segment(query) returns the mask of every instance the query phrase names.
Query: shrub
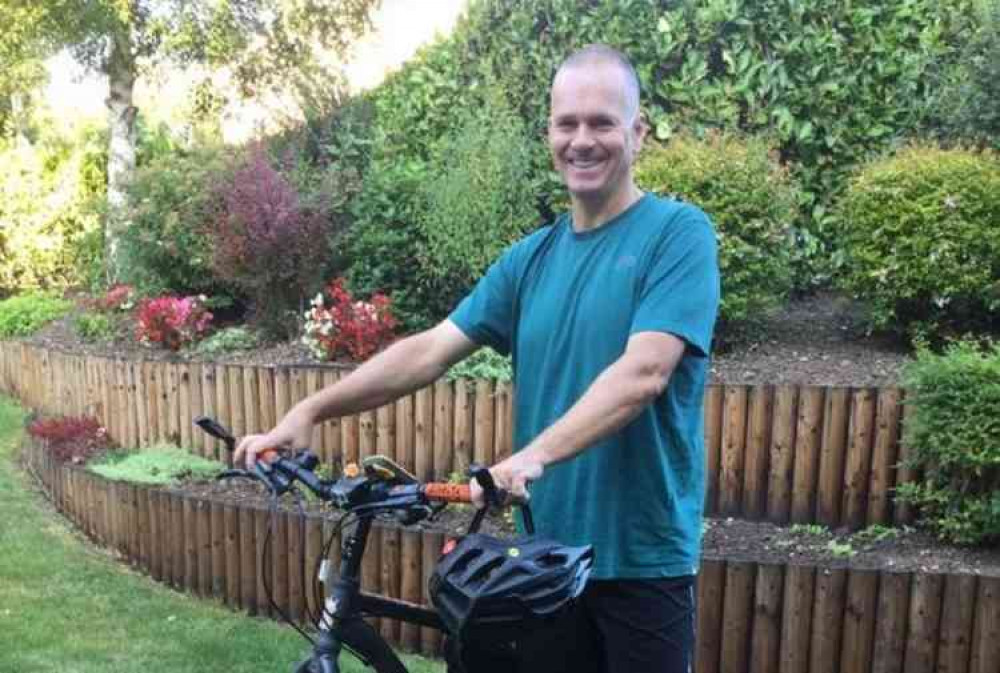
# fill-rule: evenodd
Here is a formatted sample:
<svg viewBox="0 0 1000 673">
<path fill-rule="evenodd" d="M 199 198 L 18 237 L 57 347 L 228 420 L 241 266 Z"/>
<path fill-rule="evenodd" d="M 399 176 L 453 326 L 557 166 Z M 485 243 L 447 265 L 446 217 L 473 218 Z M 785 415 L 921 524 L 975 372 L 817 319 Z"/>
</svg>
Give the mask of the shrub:
<svg viewBox="0 0 1000 673">
<path fill-rule="evenodd" d="M 175 294 L 179 295 L 228 294 L 233 290 L 214 272 L 212 228 L 223 207 L 219 189 L 232 174 L 234 159 L 229 151 L 212 147 L 200 147 L 187 152 L 177 152 L 155 157 L 138 170 L 129 186 L 130 208 L 127 225 L 121 233 L 122 278 L 144 295 Z"/>
<path fill-rule="evenodd" d="M 296 325 L 288 320 L 288 313 L 302 306 L 308 293 L 319 284 L 329 252 L 326 237 L 326 224 L 323 213 L 303 203 L 299 194 L 287 179 L 272 166 L 264 150 L 258 147 L 252 152 L 248 162 L 237 170 L 222 191 L 223 209 L 214 226 L 214 273 L 230 282 L 252 300 L 255 319 L 264 329 L 274 334 L 289 334 Z"/>
<path fill-rule="evenodd" d="M 103 295 L 94 299 L 91 303 L 94 309 L 104 312 L 117 312 L 130 310 L 134 305 L 136 298 L 136 292 L 132 286 L 125 284 L 114 284 L 105 291 Z"/>
<path fill-rule="evenodd" d="M 78 283 L 85 264 L 78 249 L 82 241 L 100 230 L 100 222 L 94 205 L 103 194 L 103 169 L 100 182 L 93 181 L 90 175 L 95 159 L 93 149 L 99 139 L 99 132 L 84 126 L 81 131 L 70 137 L 47 132 L 34 145 L 0 150 L 0 165 L 5 166 L 0 182 L 0 293 L 34 289 L 59 288 Z"/>
<path fill-rule="evenodd" d="M 915 361 L 903 371 L 909 410 L 904 418 L 904 441 L 910 451 L 908 464 L 920 474 L 919 480 L 899 487 L 898 497 L 919 507 L 921 520 L 944 539 L 963 544 L 986 543 L 1000 539 L 1000 423 L 1000 343 L 983 345 L 968 340 L 952 343 L 940 356 L 920 348 Z"/>
<path fill-rule="evenodd" d="M 409 160 L 402 160 L 373 166 L 358 197 L 350 206 L 354 223 L 337 247 L 346 261 L 345 275 L 349 289 L 362 296 L 382 292 L 391 297 L 394 310 L 406 331 L 414 331 L 431 326 L 446 315 L 451 307 L 442 307 L 426 281 L 426 274 L 414 268 L 415 251 L 423 250 L 425 238 L 420 222 L 426 213 L 426 204 L 422 198 L 422 185 L 428 176 L 425 163 Z"/>
<path fill-rule="evenodd" d="M 511 357 L 501 355 L 488 346 L 478 350 L 470 356 L 450 368 L 446 374 L 447 380 L 464 379 L 491 379 L 501 382 L 510 382 L 513 378 Z"/>
<path fill-rule="evenodd" d="M 524 122 L 514 114 L 499 87 L 494 84 L 488 86 L 482 102 L 469 110 L 454 131 L 445 135 L 436 149 L 423 190 L 427 211 L 419 223 L 424 233 L 421 272 L 427 275 L 443 306 L 449 311 L 475 283 L 487 268 L 505 248 L 538 225 L 539 216 L 535 201 L 539 185 L 539 157 L 533 150 Z"/>
<path fill-rule="evenodd" d="M 230 327 L 218 331 L 197 344 L 195 350 L 200 356 L 213 357 L 220 355 L 255 348 L 258 342 L 257 338 L 251 331 L 244 327 Z"/>
<path fill-rule="evenodd" d="M 110 449 L 113 445 L 105 429 L 96 418 L 88 417 L 77 417 L 59 416 L 47 418 L 37 418 L 27 425 L 27 430 L 30 435 L 47 443 L 48 450 L 54 458 L 61 462 L 83 463 L 93 457 Z"/>
<path fill-rule="evenodd" d="M 48 323 L 61 317 L 69 311 L 73 303 L 47 293 L 34 292 L 21 295 L 0 301 L 0 338 L 18 337 L 31 335 Z"/>
<path fill-rule="evenodd" d="M 115 324 L 109 316 L 98 313 L 85 313 L 78 316 L 74 319 L 74 329 L 83 340 L 90 342 L 109 339 L 115 333 Z"/>
<path fill-rule="evenodd" d="M 119 452 L 106 454 L 102 460 L 92 462 L 87 468 L 108 479 L 155 485 L 170 485 L 185 479 L 207 480 L 212 478 L 224 470 L 225 466 L 219 462 L 194 455 L 178 447 L 167 444 L 162 444 L 134 452 Z"/>
<path fill-rule="evenodd" d="M 753 325 L 754 320 L 782 303 L 792 286 L 791 248 L 789 228 L 795 216 L 797 189 L 790 176 L 769 157 L 767 145 L 761 139 L 743 139 L 723 134 L 713 134 L 704 142 L 688 136 L 678 136 L 666 145 L 649 145 L 640 157 L 637 168 L 637 182 L 646 189 L 665 194 L 673 194 L 702 208 L 714 220 L 719 244 L 719 262 L 722 281 L 719 339 L 731 341 Z"/>
<path fill-rule="evenodd" d="M 201 338 L 208 329 L 213 316 L 203 307 L 201 298 L 188 296 L 183 298 L 160 297 L 143 300 L 138 307 L 136 313 L 136 338 L 143 344 L 156 344 L 174 351 Z"/>
<path fill-rule="evenodd" d="M 868 303 L 872 327 L 903 335 L 923 333 L 935 340 L 949 333 L 1000 327 L 1000 227 L 1000 160 L 993 154 L 915 146 L 900 151 L 897 155 L 871 163 L 857 173 L 837 209 L 845 263 L 840 285 Z"/>
<path fill-rule="evenodd" d="M 329 299 L 329 305 L 321 293 L 312 301 L 313 307 L 306 314 L 305 332 L 302 340 L 317 358 L 323 360 L 334 360 L 345 358 L 354 361 L 363 361 L 392 341 L 397 322 L 391 311 L 391 300 L 383 294 L 374 294 L 368 302 L 356 300 L 344 287 L 343 279 L 337 278 L 325 288 Z"/>
<path fill-rule="evenodd" d="M 958 57 L 945 64 L 933 97 L 931 127 L 945 139 L 971 141 L 982 146 L 990 146 L 1000 151 L 1000 107 L 995 102 L 1000 99 L 1000 0 L 983 0 L 977 8 L 977 16 L 970 22 L 960 48 L 956 50 Z"/>
</svg>

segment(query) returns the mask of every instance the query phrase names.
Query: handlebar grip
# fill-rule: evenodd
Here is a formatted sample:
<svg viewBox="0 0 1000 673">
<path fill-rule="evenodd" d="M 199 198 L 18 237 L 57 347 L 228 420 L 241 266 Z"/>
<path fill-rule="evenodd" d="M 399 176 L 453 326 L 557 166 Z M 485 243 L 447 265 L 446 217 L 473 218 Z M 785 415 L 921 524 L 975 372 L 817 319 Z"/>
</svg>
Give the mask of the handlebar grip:
<svg viewBox="0 0 1000 673">
<path fill-rule="evenodd" d="M 471 490 L 469 484 L 431 483 L 427 483 L 424 488 L 424 494 L 428 500 L 455 503 L 471 503 Z"/>
<path fill-rule="evenodd" d="M 259 462 L 269 464 L 280 458 L 280 453 L 275 449 L 268 449 L 257 454 L 256 459 Z"/>
</svg>

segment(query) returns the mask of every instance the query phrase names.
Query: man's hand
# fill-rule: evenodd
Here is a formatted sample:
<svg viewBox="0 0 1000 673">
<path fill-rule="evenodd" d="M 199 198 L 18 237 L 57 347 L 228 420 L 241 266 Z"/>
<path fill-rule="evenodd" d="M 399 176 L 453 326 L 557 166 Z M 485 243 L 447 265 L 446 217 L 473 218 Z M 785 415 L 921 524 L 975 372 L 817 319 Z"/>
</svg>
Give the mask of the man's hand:
<svg viewBox="0 0 1000 673">
<path fill-rule="evenodd" d="M 311 415 L 301 405 L 297 405 L 285 415 L 281 422 L 266 434 L 245 435 L 240 441 L 233 456 L 234 464 L 238 464 L 244 454 L 246 469 L 253 471 L 258 455 L 270 450 L 296 449 L 308 447 L 312 440 L 313 422 Z"/>
<path fill-rule="evenodd" d="M 524 450 L 489 468 L 497 487 L 507 491 L 516 501 L 527 502 L 529 498 L 527 484 L 541 477 L 544 470 L 543 463 L 535 458 L 532 451 Z M 471 494 L 473 502 L 477 507 L 482 508 L 485 504 L 483 492 L 477 481 L 473 479 L 471 483 Z"/>
</svg>

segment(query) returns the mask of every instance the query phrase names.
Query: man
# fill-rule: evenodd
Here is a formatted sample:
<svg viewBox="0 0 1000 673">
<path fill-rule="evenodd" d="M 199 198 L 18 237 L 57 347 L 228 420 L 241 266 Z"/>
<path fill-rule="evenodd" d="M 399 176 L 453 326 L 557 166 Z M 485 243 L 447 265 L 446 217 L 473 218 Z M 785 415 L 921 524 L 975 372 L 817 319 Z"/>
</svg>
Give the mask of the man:
<svg viewBox="0 0 1000 673">
<path fill-rule="evenodd" d="M 715 237 L 707 217 L 692 206 L 642 193 L 633 180 L 633 165 L 647 131 L 639 115 L 639 86 L 634 70 L 623 54 L 596 44 L 571 55 L 559 69 L 552 83 L 549 140 L 554 164 L 571 195 L 571 211 L 510 247 L 451 315 L 434 329 L 402 340 L 358 368 L 351 376 L 297 404 L 270 433 L 243 439 L 238 450 L 250 461 L 264 448 L 307 446 L 315 422 L 376 407 L 433 382 L 455 363 L 484 344 L 513 354 L 515 373 L 515 454 L 490 468 L 498 485 L 520 495 L 529 492 L 537 531 L 571 545 L 594 544 L 596 557 L 592 580 L 584 592 L 579 627 L 587 636 L 551 640 L 538 652 L 538 670 L 602 670 L 610 673 L 685 672 L 690 668 L 694 637 L 694 579 L 698 563 L 704 483 L 702 404 L 710 344 L 719 295 Z"/>
</svg>

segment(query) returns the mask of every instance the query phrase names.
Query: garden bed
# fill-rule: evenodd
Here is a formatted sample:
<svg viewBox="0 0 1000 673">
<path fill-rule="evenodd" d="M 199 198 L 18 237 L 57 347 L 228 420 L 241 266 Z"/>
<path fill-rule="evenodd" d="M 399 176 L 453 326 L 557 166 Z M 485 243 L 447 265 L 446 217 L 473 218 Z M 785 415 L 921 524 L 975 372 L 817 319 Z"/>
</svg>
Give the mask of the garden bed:
<svg viewBox="0 0 1000 673">
<path fill-rule="evenodd" d="M 890 339 L 867 334 L 863 324 L 863 307 L 845 297 L 830 292 L 792 299 L 785 308 L 766 319 L 755 337 L 726 351 L 714 354 L 711 371 L 711 383 L 772 384 L 801 384 L 843 386 L 875 386 L 898 383 L 900 369 L 909 359 L 907 350 Z M 140 345 L 125 328 L 112 340 L 89 343 L 79 337 L 73 327 L 73 314 L 51 324 L 25 341 L 44 347 L 72 353 L 138 359 L 165 359 L 177 361 L 196 361 L 205 359 L 192 351 L 172 352 Z M 264 344 L 250 351 L 230 353 L 214 357 L 212 361 L 238 364 L 290 365 L 316 362 L 304 345 L 296 340 Z"/>
</svg>

